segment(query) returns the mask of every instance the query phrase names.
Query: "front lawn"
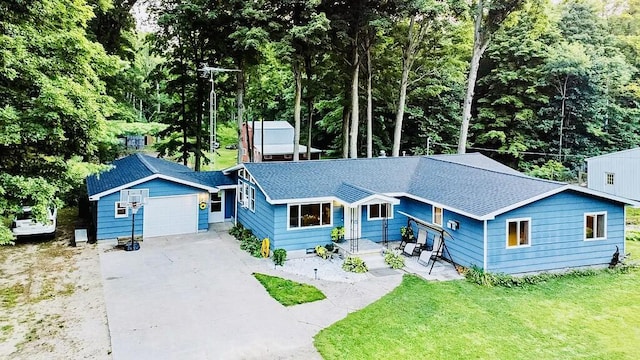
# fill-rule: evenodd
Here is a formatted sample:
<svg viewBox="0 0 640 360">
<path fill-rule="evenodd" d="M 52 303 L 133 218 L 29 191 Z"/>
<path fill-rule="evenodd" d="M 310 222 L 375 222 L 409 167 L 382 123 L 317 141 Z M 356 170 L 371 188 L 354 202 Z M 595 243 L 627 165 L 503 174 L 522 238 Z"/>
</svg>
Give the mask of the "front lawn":
<svg viewBox="0 0 640 360">
<path fill-rule="evenodd" d="M 253 273 L 254 277 L 262 284 L 270 295 L 284 306 L 289 306 L 326 299 L 325 295 L 319 290 L 311 285 L 299 283 L 289 280 L 258 273 Z"/>
<path fill-rule="evenodd" d="M 637 359 L 640 348 L 640 270 L 635 269 L 626 274 L 607 272 L 585 277 L 565 277 L 525 288 L 484 288 L 466 281 L 428 282 L 414 276 L 406 276 L 400 286 L 380 300 L 321 331 L 315 338 L 315 345 L 325 359 L 537 359 Z M 626 250 L 637 257 L 640 252 L 640 242 L 628 241 Z"/>
</svg>

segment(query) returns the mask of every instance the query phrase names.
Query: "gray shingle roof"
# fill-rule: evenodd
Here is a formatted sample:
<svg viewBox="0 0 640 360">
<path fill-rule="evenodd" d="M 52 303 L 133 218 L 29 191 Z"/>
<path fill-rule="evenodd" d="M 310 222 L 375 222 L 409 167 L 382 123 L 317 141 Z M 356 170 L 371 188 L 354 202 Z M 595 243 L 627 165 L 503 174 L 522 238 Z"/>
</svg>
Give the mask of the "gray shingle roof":
<svg viewBox="0 0 640 360">
<path fill-rule="evenodd" d="M 243 164 L 272 202 L 284 202 L 291 199 L 308 199 L 334 196 L 348 201 L 376 193 L 383 194 L 404 193 L 477 217 L 482 217 L 504 208 L 561 188 L 567 184 L 529 177 L 503 165 L 480 154 L 467 154 L 463 155 L 442 155 L 422 157 L 408 157 L 330 160 L 295 162 L 263 163 L 249 163 Z"/>
<path fill-rule="evenodd" d="M 151 176 L 157 174 L 163 175 L 178 180 L 208 187 L 212 187 L 222 185 L 233 185 L 235 182 L 232 177 L 226 176 L 220 171 L 196 172 L 189 168 L 183 165 L 163 159 L 157 158 L 142 154 L 137 153 L 111 162 L 112 168 L 102 173 L 87 177 L 87 188 L 89 196 L 103 193 Z"/>
</svg>

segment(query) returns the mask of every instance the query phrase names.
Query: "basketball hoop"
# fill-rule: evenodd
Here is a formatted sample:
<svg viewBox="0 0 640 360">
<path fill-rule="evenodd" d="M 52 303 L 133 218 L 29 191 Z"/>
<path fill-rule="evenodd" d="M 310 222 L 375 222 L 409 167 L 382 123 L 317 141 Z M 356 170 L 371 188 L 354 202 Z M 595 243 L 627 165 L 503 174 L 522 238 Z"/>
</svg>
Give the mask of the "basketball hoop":
<svg viewBox="0 0 640 360">
<path fill-rule="evenodd" d="M 125 250 L 129 251 L 136 250 L 140 250 L 140 245 L 135 239 L 135 216 L 140 208 L 144 205 L 149 195 L 149 189 L 126 189 L 121 191 L 120 196 L 121 200 L 120 202 L 121 206 L 131 209 L 132 218 L 131 225 L 131 241 L 125 246 Z"/>
</svg>

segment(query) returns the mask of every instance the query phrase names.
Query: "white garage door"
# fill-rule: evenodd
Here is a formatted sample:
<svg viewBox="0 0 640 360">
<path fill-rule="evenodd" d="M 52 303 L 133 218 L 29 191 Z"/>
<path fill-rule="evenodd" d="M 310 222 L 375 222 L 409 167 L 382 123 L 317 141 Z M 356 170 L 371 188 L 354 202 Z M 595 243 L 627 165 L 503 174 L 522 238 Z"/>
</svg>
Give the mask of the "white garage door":
<svg viewBox="0 0 640 360">
<path fill-rule="evenodd" d="M 196 233 L 198 224 L 198 206 L 197 195 L 189 195 L 185 196 L 159 197 L 150 197 L 144 207 L 143 234 L 144 238 L 158 236 L 193 233 Z"/>
</svg>

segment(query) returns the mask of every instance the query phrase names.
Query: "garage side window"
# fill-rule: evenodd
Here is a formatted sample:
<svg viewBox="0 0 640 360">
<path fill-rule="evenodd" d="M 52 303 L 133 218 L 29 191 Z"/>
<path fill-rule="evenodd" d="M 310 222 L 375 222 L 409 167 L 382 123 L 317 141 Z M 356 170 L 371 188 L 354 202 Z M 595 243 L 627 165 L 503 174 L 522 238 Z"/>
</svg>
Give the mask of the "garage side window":
<svg viewBox="0 0 640 360">
<path fill-rule="evenodd" d="M 123 218 L 128 217 L 128 207 L 124 206 L 124 204 L 123 203 L 118 201 L 119 202 L 115 202 L 115 218 Z"/>
<path fill-rule="evenodd" d="M 530 223 L 531 219 L 527 218 L 525 219 L 511 219 L 507 220 L 507 248 L 511 248 L 520 247 L 530 246 Z"/>
<path fill-rule="evenodd" d="M 600 213 L 589 213 L 585 214 L 585 240 L 601 240 L 606 239 L 606 212 Z"/>
</svg>

